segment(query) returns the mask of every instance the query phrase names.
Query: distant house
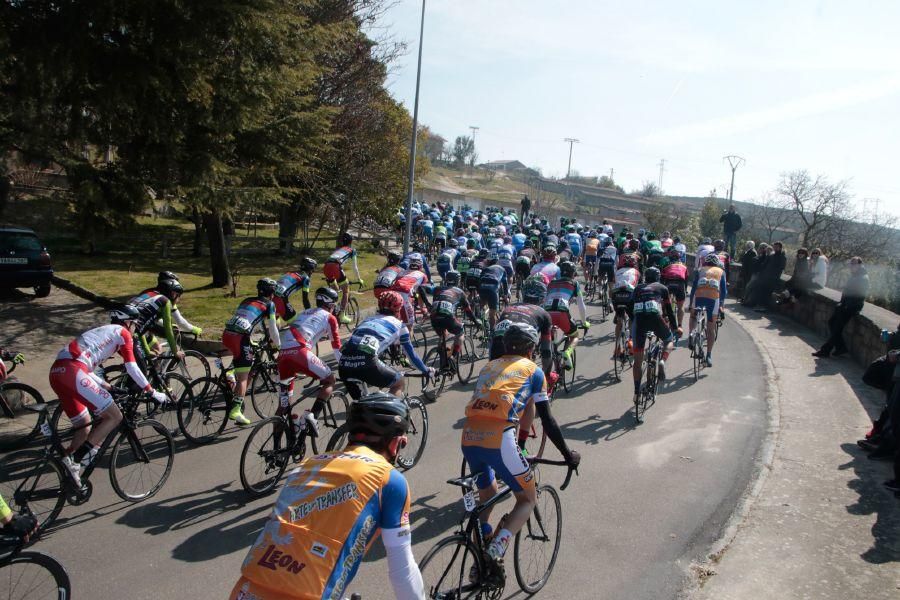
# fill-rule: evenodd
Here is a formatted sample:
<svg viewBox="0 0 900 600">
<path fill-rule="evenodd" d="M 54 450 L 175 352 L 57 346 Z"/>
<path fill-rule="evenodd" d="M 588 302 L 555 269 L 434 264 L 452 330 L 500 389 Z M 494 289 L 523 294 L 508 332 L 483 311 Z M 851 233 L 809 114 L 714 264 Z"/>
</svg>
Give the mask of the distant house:
<svg viewBox="0 0 900 600">
<path fill-rule="evenodd" d="M 517 160 L 499 160 L 497 161 L 492 161 L 478 165 L 482 168 L 499 171 L 522 171 L 529 170 L 527 166 Z"/>
</svg>

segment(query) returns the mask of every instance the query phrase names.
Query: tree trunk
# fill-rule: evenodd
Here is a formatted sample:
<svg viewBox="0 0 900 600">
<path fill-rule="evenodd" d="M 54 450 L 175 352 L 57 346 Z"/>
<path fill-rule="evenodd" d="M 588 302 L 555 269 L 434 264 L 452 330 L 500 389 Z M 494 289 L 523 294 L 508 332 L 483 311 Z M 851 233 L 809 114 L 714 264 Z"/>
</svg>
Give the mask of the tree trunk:
<svg viewBox="0 0 900 600">
<path fill-rule="evenodd" d="M 0 217 L 2 217 L 4 213 L 11 193 L 12 183 L 8 175 L 4 172 L 0 172 Z"/>
<path fill-rule="evenodd" d="M 192 250 L 192 254 L 195 258 L 201 256 L 203 241 L 203 231 L 204 229 L 202 216 L 197 208 L 192 208 L 191 220 L 194 225 L 194 234 Z"/>
<path fill-rule="evenodd" d="M 292 253 L 292 243 L 296 236 L 298 228 L 298 219 L 297 202 L 292 202 L 291 204 L 282 206 L 279 212 L 279 249 L 282 254 L 289 255 Z"/>
<path fill-rule="evenodd" d="M 212 283 L 213 287 L 229 287 L 232 282 L 231 272 L 229 266 L 224 234 L 223 232 L 221 215 L 217 212 L 208 212 L 203 215 L 203 223 L 207 232 L 208 241 L 210 252 Z"/>
</svg>

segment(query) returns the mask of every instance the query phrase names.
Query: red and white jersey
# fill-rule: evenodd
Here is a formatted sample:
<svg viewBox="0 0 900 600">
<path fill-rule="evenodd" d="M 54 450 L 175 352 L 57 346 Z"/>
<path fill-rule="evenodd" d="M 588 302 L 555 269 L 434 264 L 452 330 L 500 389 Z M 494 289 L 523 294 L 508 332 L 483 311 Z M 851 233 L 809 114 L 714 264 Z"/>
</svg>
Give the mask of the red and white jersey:
<svg viewBox="0 0 900 600">
<path fill-rule="evenodd" d="M 299 314 L 287 329 L 281 332 L 281 349 L 287 349 L 297 347 L 304 347 L 315 346 L 320 339 L 326 335 L 330 338 L 332 347 L 338 350 L 341 346 L 338 320 L 333 314 L 321 308 L 316 307 L 304 311 Z"/>
<path fill-rule="evenodd" d="M 640 272 L 636 269 L 627 267 L 618 269 L 615 274 L 615 289 L 623 289 L 634 290 L 640 281 Z"/>
<path fill-rule="evenodd" d="M 120 325 L 111 324 L 92 329 L 82 334 L 71 342 L 57 354 L 57 360 L 74 359 L 84 364 L 92 371 L 115 353 L 119 354 L 125 363 L 135 362 L 132 335 L 126 328 Z"/>
<path fill-rule="evenodd" d="M 394 282 L 389 289 L 410 296 L 414 294 L 417 289 L 423 284 L 428 282 L 428 278 L 423 271 L 411 270 L 406 272 Z"/>
</svg>

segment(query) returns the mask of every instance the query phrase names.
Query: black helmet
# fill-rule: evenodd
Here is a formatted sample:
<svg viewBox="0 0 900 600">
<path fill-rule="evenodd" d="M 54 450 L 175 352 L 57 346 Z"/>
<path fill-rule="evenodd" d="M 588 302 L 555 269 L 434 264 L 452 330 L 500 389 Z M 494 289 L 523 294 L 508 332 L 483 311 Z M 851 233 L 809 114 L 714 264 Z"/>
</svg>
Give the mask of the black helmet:
<svg viewBox="0 0 900 600">
<path fill-rule="evenodd" d="M 260 295 L 264 296 L 268 296 L 272 295 L 275 291 L 277 285 L 275 281 L 269 278 L 264 278 L 257 281 L 257 291 Z"/>
<path fill-rule="evenodd" d="M 458 239 L 454 238 L 450 238 L 448 242 L 449 247 L 453 248 L 457 248 L 459 245 Z"/>
<path fill-rule="evenodd" d="M 714 248 L 717 252 L 724 251 L 725 249 L 725 241 L 721 239 L 716 239 L 713 243 Z"/>
<path fill-rule="evenodd" d="M 109 312 L 109 315 L 111 323 L 116 324 L 121 324 L 139 319 L 141 315 L 139 309 L 132 305 L 124 305 Z"/>
<path fill-rule="evenodd" d="M 703 263 L 704 265 L 709 266 L 721 267 L 722 263 L 718 255 L 713 252 L 710 252 L 704 256 Z"/>
<path fill-rule="evenodd" d="M 538 331 L 532 326 L 526 323 L 516 322 L 511 322 L 505 329 L 503 336 L 503 342 L 506 353 L 523 354 L 528 352 L 538 343 L 539 337 Z"/>
<path fill-rule="evenodd" d="M 156 288 L 159 293 L 167 297 L 171 300 L 174 294 L 182 294 L 184 291 L 183 287 L 177 279 L 165 279 L 160 281 L 159 281 Z"/>
<path fill-rule="evenodd" d="M 571 278 L 575 277 L 576 273 L 576 268 L 575 264 L 570 261 L 563 261 L 559 266 L 562 277 L 567 278 Z"/>
<path fill-rule="evenodd" d="M 311 258 L 307 257 L 303 257 L 300 262 L 300 270 L 311 273 L 317 268 L 317 261 Z"/>
<path fill-rule="evenodd" d="M 341 237 L 341 245 L 344 246 L 350 245 L 354 240 L 354 239 L 353 235 L 348 232 L 345 232 Z"/>
<path fill-rule="evenodd" d="M 531 248 L 533 247 L 533 243 L 531 239 L 526 239 L 524 242 L 524 248 Z"/>
<path fill-rule="evenodd" d="M 159 271 L 157 281 L 159 283 L 165 280 L 174 280 L 178 281 L 179 277 L 174 273 L 170 271 Z"/>
<path fill-rule="evenodd" d="M 655 267 L 650 267 L 645 270 L 644 277 L 646 283 L 652 283 L 660 281 L 660 270 Z"/>
<path fill-rule="evenodd" d="M 335 290 L 328 287 L 321 287 L 316 290 L 315 299 L 317 307 L 332 306 L 337 302 L 339 297 L 337 292 Z"/>
<path fill-rule="evenodd" d="M 460 282 L 460 272 L 454 270 L 450 270 L 444 275 L 443 280 L 443 284 L 446 286 L 458 286 Z"/>
<path fill-rule="evenodd" d="M 402 256 L 399 252 L 395 250 L 390 250 L 387 255 L 387 263 L 392 266 L 400 263 Z"/>
<path fill-rule="evenodd" d="M 409 270 L 422 270 L 424 267 L 423 260 L 418 257 L 413 257 L 409 259 Z"/>
<path fill-rule="evenodd" d="M 489 256 L 489 252 L 487 248 L 483 248 L 478 251 L 478 258 L 483 259 L 487 258 Z"/>
<path fill-rule="evenodd" d="M 542 304 L 547 291 L 547 286 L 540 277 L 534 277 L 526 280 L 523 284 L 522 295 L 524 303 L 538 305 Z"/>
<path fill-rule="evenodd" d="M 370 394 L 351 404 L 349 416 L 347 423 L 351 441 L 355 438 L 364 437 L 387 439 L 406 434 L 409 424 L 409 411 L 405 402 L 390 394 L 382 392 Z"/>
</svg>

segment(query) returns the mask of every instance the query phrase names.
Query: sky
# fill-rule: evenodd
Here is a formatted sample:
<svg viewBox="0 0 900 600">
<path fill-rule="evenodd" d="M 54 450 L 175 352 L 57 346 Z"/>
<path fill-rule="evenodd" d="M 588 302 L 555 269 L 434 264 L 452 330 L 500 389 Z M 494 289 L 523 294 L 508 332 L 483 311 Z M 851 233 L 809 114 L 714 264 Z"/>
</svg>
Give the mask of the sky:
<svg viewBox="0 0 900 600">
<path fill-rule="evenodd" d="M 659 178 L 659 161 L 665 160 L 661 187 L 669 195 L 707 196 L 714 187 L 721 198 L 726 195 L 732 171 L 723 157 L 736 154 L 746 160 L 735 173 L 735 200 L 755 200 L 776 186 L 781 173 L 799 169 L 848 182 L 858 206 L 900 215 L 900 184 L 897 180 L 900 136 L 900 1 L 674 1 L 607 2 L 598 0 L 429 0 L 426 7 L 419 121 L 449 140 L 471 133 L 469 126 L 480 127 L 474 136 L 480 161 L 517 159 L 551 176 L 565 176 L 569 152 L 567 137 L 580 139 L 573 149 L 572 169 L 582 175 L 610 174 L 628 191 Z M 391 93 L 413 111 L 421 2 L 401 0 L 380 20 L 378 32 L 409 43 L 408 52 L 394 64 L 388 83 Z"/>
</svg>

